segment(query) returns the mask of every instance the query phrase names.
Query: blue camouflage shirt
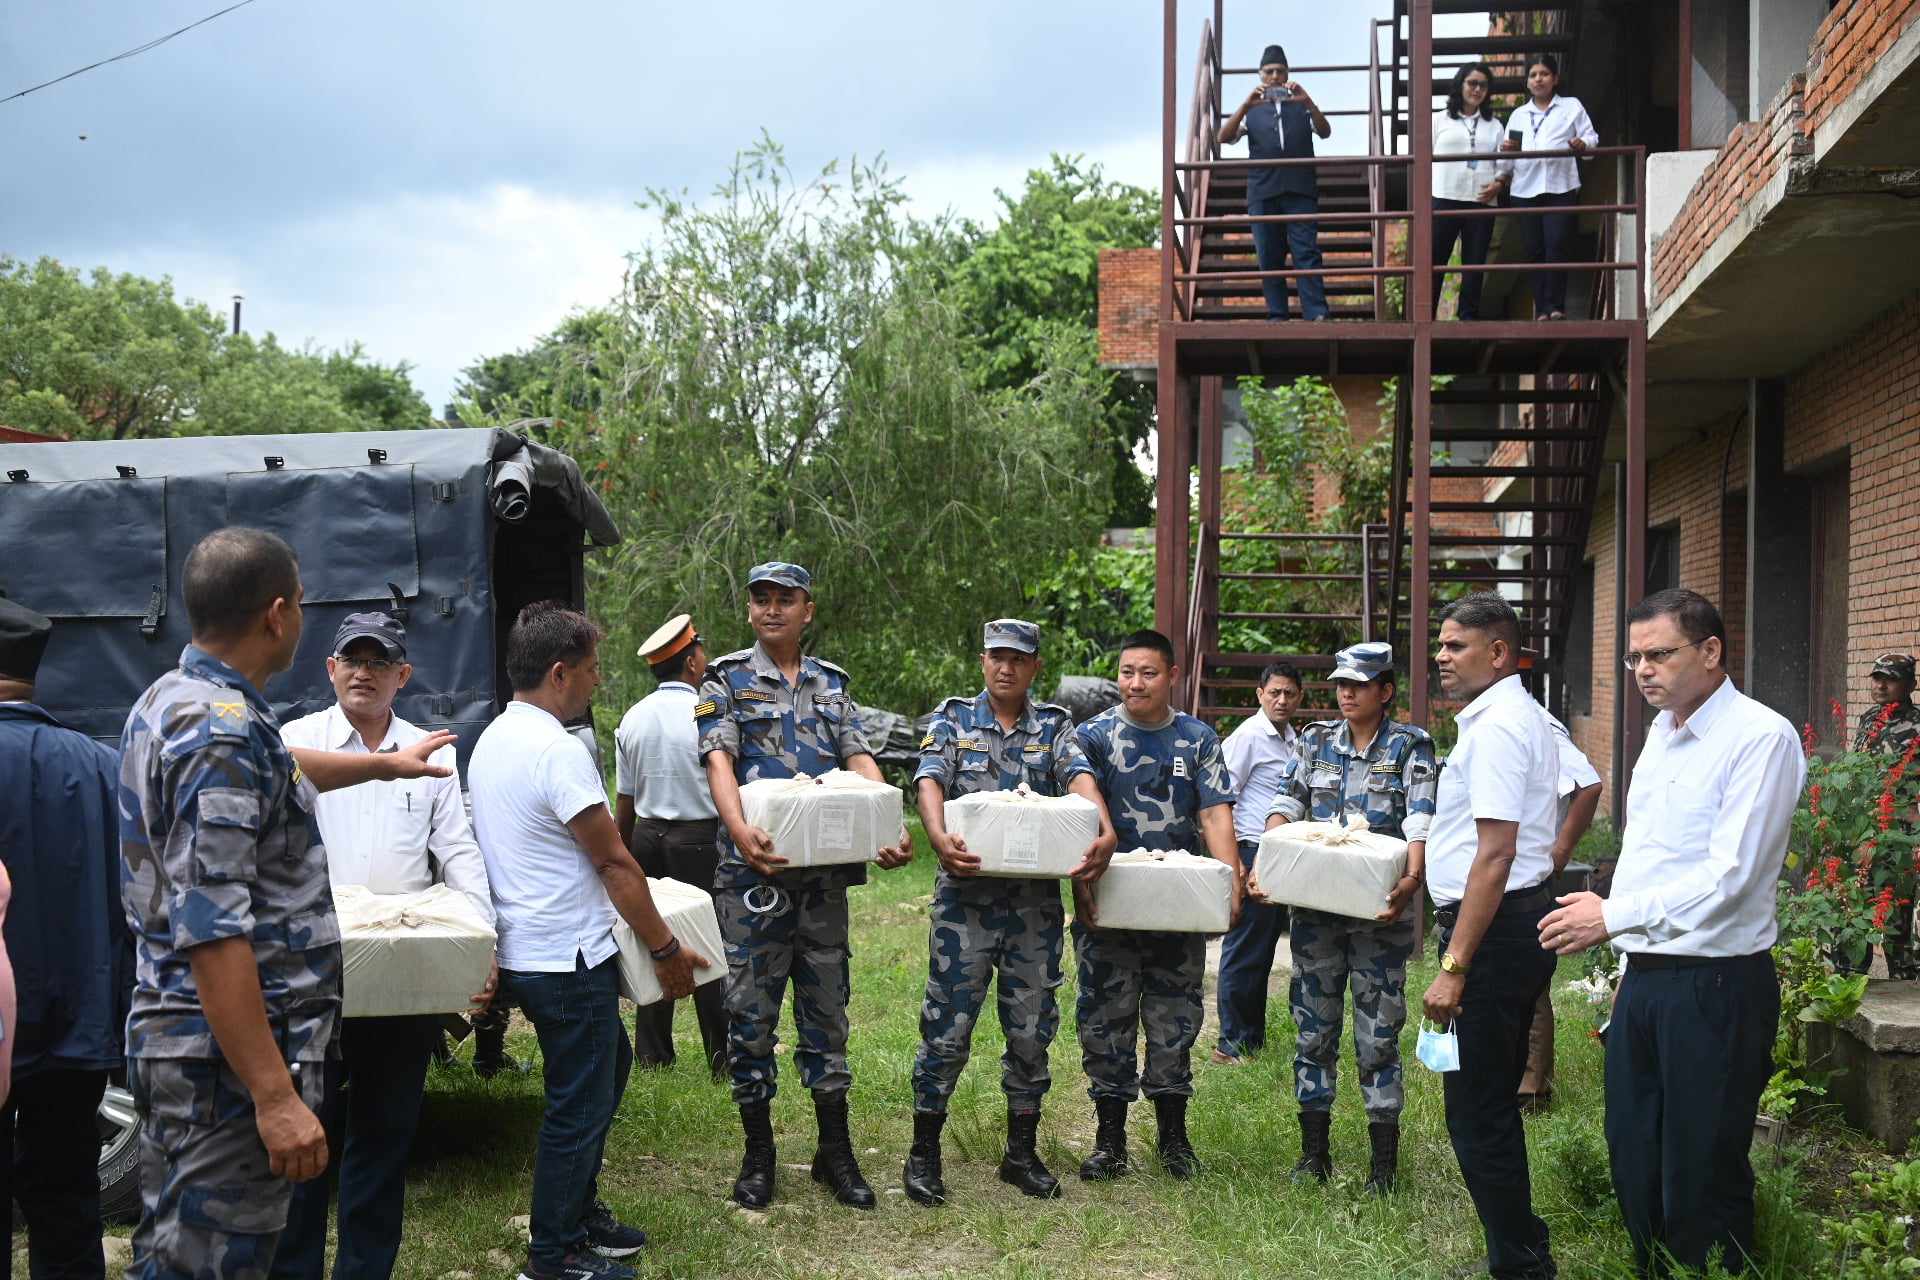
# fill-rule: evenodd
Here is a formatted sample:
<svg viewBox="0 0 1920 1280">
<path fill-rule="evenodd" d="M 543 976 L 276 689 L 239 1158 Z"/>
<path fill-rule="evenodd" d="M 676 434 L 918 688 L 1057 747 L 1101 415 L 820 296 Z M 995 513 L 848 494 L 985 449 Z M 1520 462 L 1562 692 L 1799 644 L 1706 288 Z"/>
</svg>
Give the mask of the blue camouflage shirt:
<svg viewBox="0 0 1920 1280">
<path fill-rule="evenodd" d="M 1437 774 L 1433 744 L 1425 729 L 1385 718 L 1365 752 L 1355 753 L 1350 728 L 1344 720 L 1315 722 L 1299 733 L 1295 758 L 1284 767 L 1280 788 L 1269 814 L 1290 821 L 1342 822 L 1350 813 L 1363 815 L 1373 833 L 1416 842 L 1426 839 L 1435 809 Z"/>
<path fill-rule="evenodd" d="M 1235 794 L 1217 733 L 1195 717 L 1178 712 L 1162 729 L 1145 729 L 1124 716 L 1121 708 L 1112 708 L 1078 726 L 1076 736 L 1105 798 L 1118 839 L 1118 850 L 1181 851 L 1209 857 L 1198 819 L 1202 809 L 1234 803 Z"/>
<path fill-rule="evenodd" d="M 281 739 L 278 719 L 260 692 L 233 667 L 189 644 L 176 668 L 155 682 L 132 709 L 123 735 L 119 792 L 122 895 L 128 923 L 136 938 L 136 983 L 127 1030 L 127 1054 L 137 1058 L 217 1059 L 222 1056 L 202 1007 L 188 954 L 197 945 L 236 936 L 251 940 L 270 1025 L 288 1062 L 324 1060 L 332 1049 L 341 1006 L 341 948 L 325 855 L 314 811 L 317 793 Z"/>
</svg>

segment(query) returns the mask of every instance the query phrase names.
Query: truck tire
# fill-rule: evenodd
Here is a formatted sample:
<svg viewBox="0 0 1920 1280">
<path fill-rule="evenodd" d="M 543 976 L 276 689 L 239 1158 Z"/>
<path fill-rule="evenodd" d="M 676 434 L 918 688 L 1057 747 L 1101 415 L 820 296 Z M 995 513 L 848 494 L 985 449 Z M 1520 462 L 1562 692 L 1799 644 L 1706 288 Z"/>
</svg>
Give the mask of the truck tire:
<svg viewBox="0 0 1920 1280">
<path fill-rule="evenodd" d="M 138 1218 L 141 1202 L 139 1167 L 139 1122 L 131 1096 L 124 1087 L 108 1084 L 97 1113 L 100 1150 L 98 1167 L 101 1213 L 104 1221 L 130 1221 Z"/>
</svg>

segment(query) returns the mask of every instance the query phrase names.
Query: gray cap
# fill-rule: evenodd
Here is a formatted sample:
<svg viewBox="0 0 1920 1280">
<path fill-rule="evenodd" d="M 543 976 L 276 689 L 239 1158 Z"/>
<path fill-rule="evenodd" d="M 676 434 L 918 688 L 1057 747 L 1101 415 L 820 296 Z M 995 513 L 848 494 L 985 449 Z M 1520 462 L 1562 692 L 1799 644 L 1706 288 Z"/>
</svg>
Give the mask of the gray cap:
<svg viewBox="0 0 1920 1280">
<path fill-rule="evenodd" d="M 748 586 L 763 582 L 805 590 L 811 594 L 812 579 L 810 573 L 803 567 L 794 563 L 773 561 L 761 563 L 750 570 L 747 581 Z"/>
<path fill-rule="evenodd" d="M 985 623 L 983 645 L 986 650 L 998 648 L 1011 649 L 1030 654 L 1037 654 L 1040 641 L 1040 630 L 1037 624 L 1016 619 L 1004 618 Z"/>
<path fill-rule="evenodd" d="M 390 659 L 405 659 L 405 628 L 398 620 L 385 612 L 352 613 L 344 619 L 335 636 L 332 651 L 335 655 L 342 654 L 351 642 L 361 639 L 370 639 L 379 643 Z"/>
<path fill-rule="evenodd" d="M 1885 676 L 1898 681 L 1914 681 L 1916 676 L 1916 661 L 1914 656 L 1892 652 L 1879 655 L 1869 673 L 1874 676 Z"/>
<path fill-rule="evenodd" d="M 1371 682 L 1382 677 L 1394 675 L 1394 660 L 1392 646 L 1384 642 L 1365 642 L 1341 650 L 1335 657 L 1335 666 L 1329 678 L 1334 681 L 1346 680 L 1361 682 Z"/>
</svg>

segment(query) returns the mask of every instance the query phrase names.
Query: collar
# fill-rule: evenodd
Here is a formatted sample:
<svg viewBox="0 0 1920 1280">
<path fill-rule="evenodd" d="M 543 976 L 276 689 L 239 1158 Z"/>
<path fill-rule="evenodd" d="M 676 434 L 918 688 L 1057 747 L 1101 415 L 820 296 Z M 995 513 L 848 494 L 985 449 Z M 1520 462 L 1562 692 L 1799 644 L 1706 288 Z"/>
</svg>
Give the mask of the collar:
<svg viewBox="0 0 1920 1280">
<path fill-rule="evenodd" d="M 337 701 L 327 711 L 325 742 L 328 750 L 341 750 L 347 748 L 357 739 L 363 750 L 372 750 L 359 735 Z M 389 724 L 383 740 L 383 750 L 397 749 L 397 737 L 401 719 L 389 708 Z"/>
<path fill-rule="evenodd" d="M 1396 724 L 1388 714 L 1382 720 L 1365 754 L 1355 751 L 1350 724 L 1342 718 L 1333 737 L 1333 744 L 1336 750 L 1349 757 L 1360 755 L 1369 760 L 1375 759 L 1382 751 Z"/>
<path fill-rule="evenodd" d="M 249 680 L 228 664 L 191 643 L 182 650 L 178 667 L 185 673 L 225 688 L 238 689 L 255 709 L 272 715 L 272 707 Z"/>
<path fill-rule="evenodd" d="M 1165 721 L 1158 724 L 1148 724 L 1130 715 L 1122 704 L 1114 708 L 1117 718 L 1122 722 L 1143 732 L 1158 732 L 1170 728 L 1175 724 L 1179 714 L 1170 704 Z"/>
<path fill-rule="evenodd" d="M 0 702 L 0 719 L 12 719 L 35 720 L 60 728 L 71 728 L 33 701 L 16 701 Z"/>
<path fill-rule="evenodd" d="M 1000 729 L 988 690 L 983 689 L 972 702 L 977 724 Z M 1011 732 L 1036 732 L 1041 728 L 1030 696 L 1025 702 L 1021 713 Z"/>
<path fill-rule="evenodd" d="M 761 643 L 757 640 L 750 650 L 749 665 L 757 677 L 765 678 L 780 684 L 785 684 L 785 676 L 764 649 Z M 803 652 L 799 675 L 799 682 L 805 682 L 820 672 L 812 656 Z"/>
<path fill-rule="evenodd" d="M 1731 710 L 1736 699 L 1741 696 L 1729 677 L 1723 674 L 1721 683 L 1709 697 L 1693 712 L 1684 725 L 1677 725 L 1671 710 L 1661 710 L 1655 722 L 1670 736 L 1684 730 L 1697 739 L 1704 740 Z"/>
<path fill-rule="evenodd" d="M 1516 693 L 1523 697 L 1527 696 L 1521 683 L 1519 675 L 1515 672 L 1489 686 L 1456 714 L 1456 723 L 1465 726 L 1494 705 Z"/>
<path fill-rule="evenodd" d="M 698 692 L 687 682 L 674 680 L 661 682 L 654 692 L 660 692 L 668 690 L 680 690 L 691 694 Z"/>
<path fill-rule="evenodd" d="M 502 715 L 531 715 L 541 718 L 563 732 L 568 732 L 565 725 L 545 709 L 526 701 L 515 699 L 509 701 L 503 709 Z"/>
<path fill-rule="evenodd" d="M 1538 106 L 1530 97 L 1524 106 L 1531 113 L 1538 116 L 1549 115 L 1561 100 L 1556 93 L 1543 108 Z"/>
<path fill-rule="evenodd" d="M 1294 742 L 1298 736 L 1298 731 L 1290 720 L 1283 726 L 1275 724 L 1263 711 L 1259 711 L 1254 717 L 1264 729 L 1267 735 L 1281 738 L 1284 742 Z"/>
</svg>

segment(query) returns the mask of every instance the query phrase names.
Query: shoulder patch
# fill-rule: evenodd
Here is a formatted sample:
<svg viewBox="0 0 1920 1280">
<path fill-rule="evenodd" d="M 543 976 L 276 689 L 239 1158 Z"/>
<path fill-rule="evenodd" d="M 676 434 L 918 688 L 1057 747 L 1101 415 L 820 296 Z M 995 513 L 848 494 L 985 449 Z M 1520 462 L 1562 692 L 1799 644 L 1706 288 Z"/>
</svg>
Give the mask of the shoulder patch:
<svg viewBox="0 0 1920 1280">
<path fill-rule="evenodd" d="M 933 747 L 935 742 L 935 734 L 929 733 L 923 737 L 920 743 L 919 750 L 924 751 Z"/>
<path fill-rule="evenodd" d="M 712 700 L 702 700 L 695 705 L 693 713 L 696 719 L 712 716 L 717 713 L 717 704 Z"/>
<path fill-rule="evenodd" d="M 244 740 L 247 736 L 250 716 L 243 695 L 236 692 L 227 692 L 214 695 L 209 701 L 209 728 L 212 737 Z"/>
</svg>

